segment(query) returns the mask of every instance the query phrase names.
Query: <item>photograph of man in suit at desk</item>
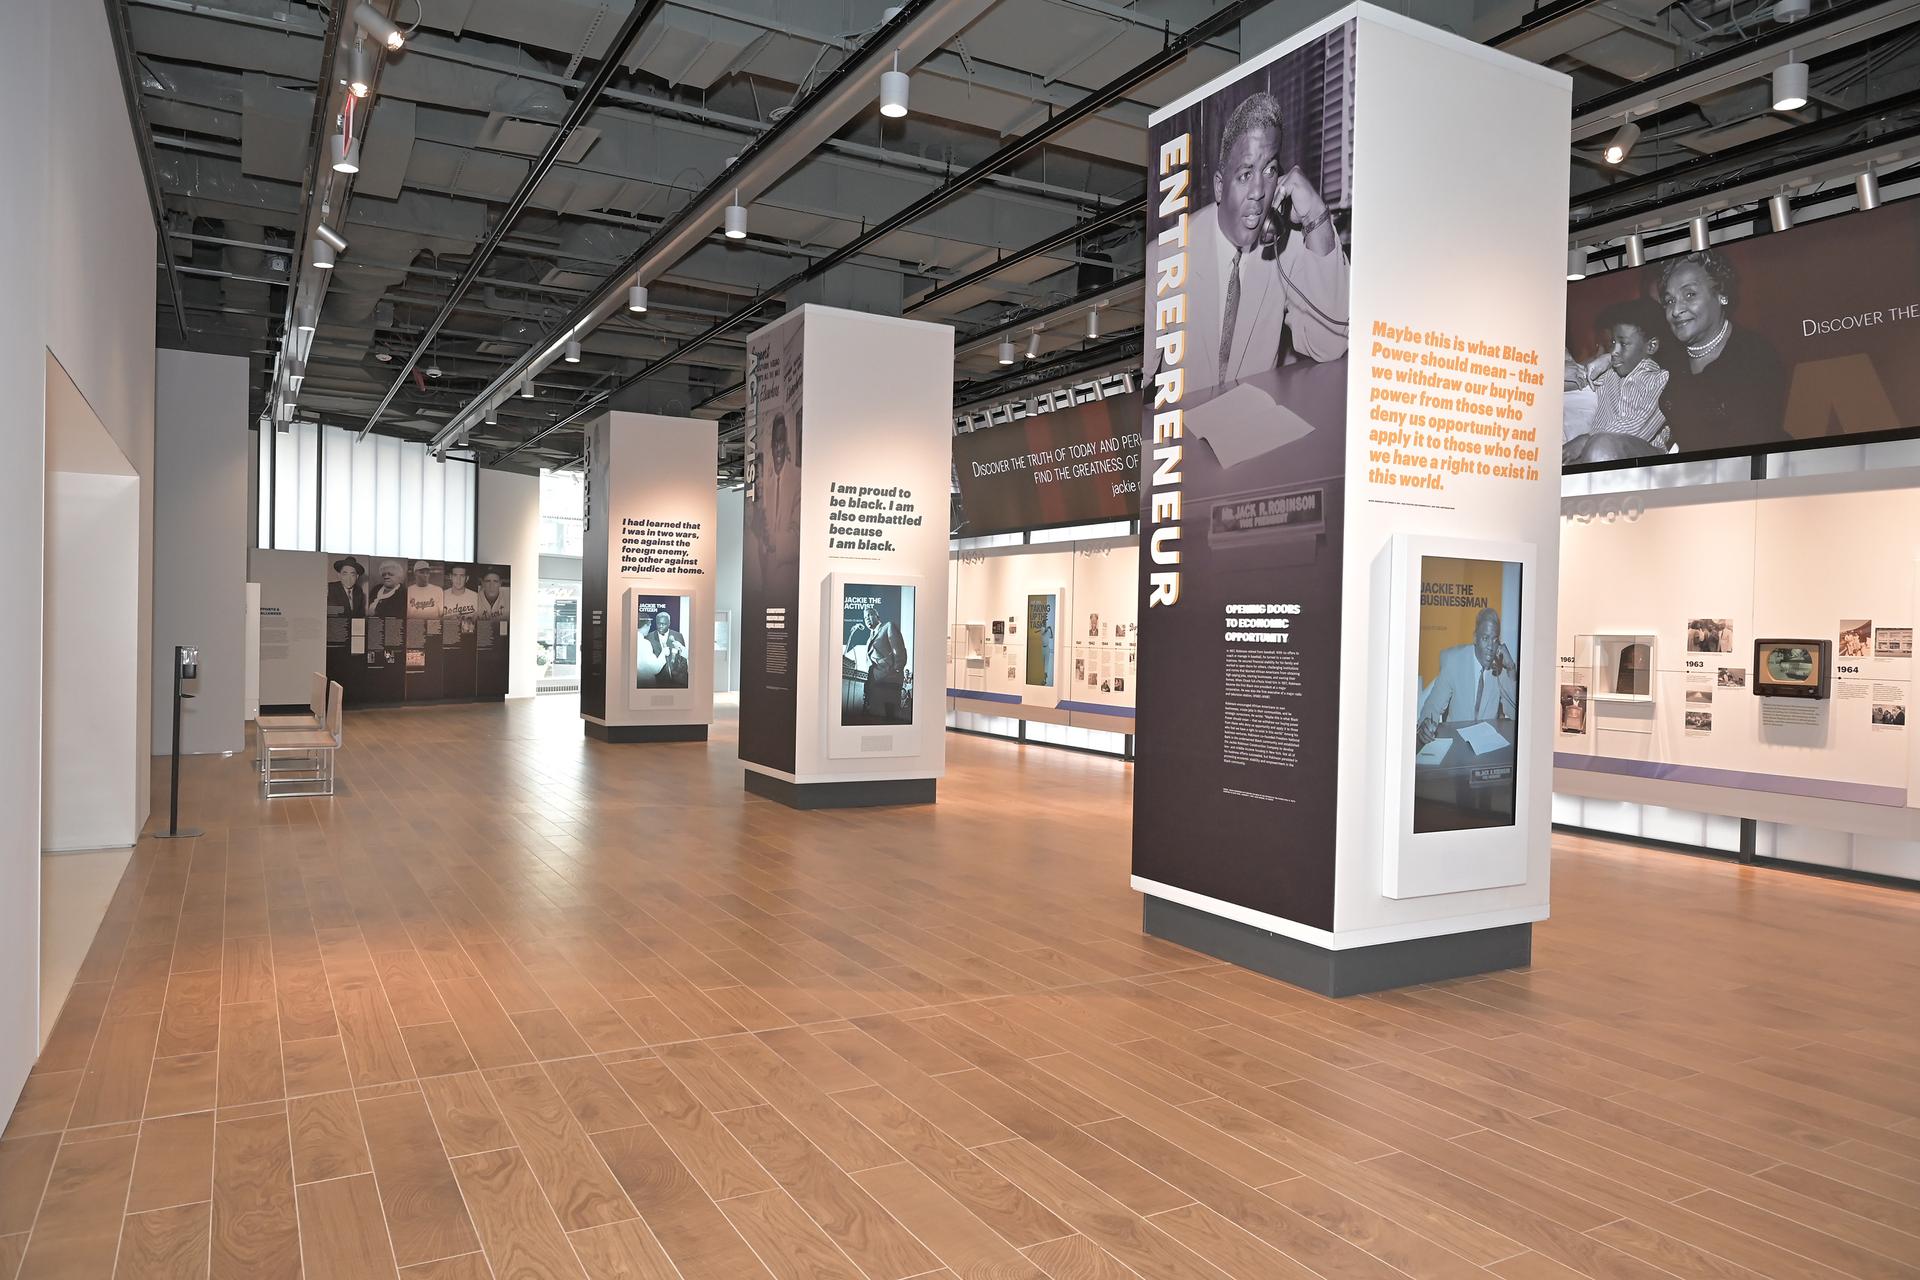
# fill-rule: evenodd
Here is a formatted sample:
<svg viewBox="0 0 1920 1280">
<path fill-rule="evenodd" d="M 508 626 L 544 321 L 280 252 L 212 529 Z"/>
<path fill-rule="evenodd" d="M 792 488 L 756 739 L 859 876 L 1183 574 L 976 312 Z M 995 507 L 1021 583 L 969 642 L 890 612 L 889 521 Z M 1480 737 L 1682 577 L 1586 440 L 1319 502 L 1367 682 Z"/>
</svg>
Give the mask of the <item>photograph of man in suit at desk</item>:
<svg viewBox="0 0 1920 1280">
<path fill-rule="evenodd" d="M 1175 274 L 1182 284 L 1184 325 L 1183 372 L 1186 439 L 1190 450 L 1203 440 L 1223 470 L 1259 458 L 1313 431 L 1343 425 L 1344 375 L 1301 380 L 1287 373 L 1319 365 L 1344 365 L 1349 345 L 1349 259 L 1343 237 L 1351 214 L 1352 130 L 1342 71 L 1352 63 L 1351 31 L 1344 28 L 1251 72 L 1157 126 L 1155 136 L 1188 135 L 1193 208 L 1172 231 L 1150 238 L 1148 279 Z M 1168 353 L 1160 347 L 1148 361 L 1150 369 Z"/>
<path fill-rule="evenodd" d="M 1417 707 L 1413 832 L 1511 826 L 1515 810 L 1515 746 L 1519 713 L 1519 650 L 1521 567 L 1518 563 L 1448 557 L 1422 557 L 1418 662 L 1422 685 Z"/>
</svg>

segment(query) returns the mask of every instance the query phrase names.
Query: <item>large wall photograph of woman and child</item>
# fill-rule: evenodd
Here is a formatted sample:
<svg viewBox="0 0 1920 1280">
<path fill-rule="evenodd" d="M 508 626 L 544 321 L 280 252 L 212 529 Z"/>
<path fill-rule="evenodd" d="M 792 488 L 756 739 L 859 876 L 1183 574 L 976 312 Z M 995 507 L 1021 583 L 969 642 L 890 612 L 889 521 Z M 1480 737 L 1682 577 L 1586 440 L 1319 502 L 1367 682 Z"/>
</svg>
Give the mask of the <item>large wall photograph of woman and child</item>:
<svg viewBox="0 0 1920 1280">
<path fill-rule="evenodd" d="M 1840 215 L 1780 233 L 1760 234 L 1595 275 L 1569 286 L 1563 462 L 1571 466 L 1758 451 L 1920 429 L 1920 201 Z"/>
</svg>

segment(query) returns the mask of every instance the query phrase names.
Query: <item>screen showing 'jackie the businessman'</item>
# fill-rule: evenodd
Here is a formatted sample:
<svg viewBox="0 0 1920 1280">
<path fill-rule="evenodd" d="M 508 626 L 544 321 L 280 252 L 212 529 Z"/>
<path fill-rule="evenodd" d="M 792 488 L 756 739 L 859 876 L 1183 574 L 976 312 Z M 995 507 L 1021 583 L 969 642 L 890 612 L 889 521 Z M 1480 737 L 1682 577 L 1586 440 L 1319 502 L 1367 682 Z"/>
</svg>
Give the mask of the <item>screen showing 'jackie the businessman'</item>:
<svg viewBox="0 0 1920 1280">
<path fill-rule="evenodd" d="M 1420 566 L 1418 661 L 1420 689 L 1416 707 L 1413 833 L 1511 826 L 1515 821 L 1517 728 L 1520 708 L 1520 625 L 1522 565 L 1511 562 L 1423 555 Z"/>
<path fill-rule="evenodd" d="M 842 679 L 840 723 L 844 726 L 907 726 L 913 723 L 913 654 L 916 587 L 902 585 L 848 583 L 844 588 L 839 615 Z"/>
</svg>

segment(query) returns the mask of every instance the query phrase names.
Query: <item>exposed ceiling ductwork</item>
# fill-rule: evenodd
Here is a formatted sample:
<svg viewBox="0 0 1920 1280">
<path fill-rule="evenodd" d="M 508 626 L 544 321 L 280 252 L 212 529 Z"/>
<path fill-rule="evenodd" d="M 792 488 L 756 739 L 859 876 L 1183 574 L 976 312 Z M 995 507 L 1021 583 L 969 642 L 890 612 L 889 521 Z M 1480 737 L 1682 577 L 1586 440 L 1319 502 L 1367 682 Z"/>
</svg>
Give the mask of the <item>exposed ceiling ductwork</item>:
<svg viewBox="0 0 1920 1280">
<path fill-rule="evenodd" d="M 1084 372 L 1137 338 L 1137 308 L 1116 299 L 1093 343 L 1069 317 L 1077 299 L 1125 281 L 1142 263 L 1139 210 L 1148 111 L 1236 62 L 1243 30 L 1262 45 L 1315 12 L 1252 5 L 1240 29 L 1226 19 L 1160 74 L 1132 82 L 1061 126 L 1050 126 L 1224 6 L 1193 0 L 940 0 L 913 7 L 884 33 L 882 0 L 835 6 L 756 0 L 665 0 L 623 41 L 628 0 L 430 0 L 399 54 L 383 54 L 357 172 L 325 215 L 350 246 L 330 272 L 311 269 L 308 238 L 327 196 L 319 152 L 345 89 L 327 65 L 353 38 L 330 27 L 326 9 L 274 0 L 109 0 L 128 33 L 128 84 L 144 115 L 163 239 L 162 340 L 253 356 L 255 409 L 268 404 L 300 301 L 326 288 L 304 351 L 299 405 L 332 421 L 429 441 L 466 427 L 483 460 L 550 466 L 576 455 L 578 419 L 601 404 L 731 413 L 746 330 L 795 301 L 819 299 L 955 324 L 964 349 L 988 334 L 1036 341 L 1040 357 L 1009 373 L 986 352 L 963 356 L 957 374 L 966 393 Z M 1570 73 L 1581 119 L 1569 144 L 1575 223 L 1585 243 L 1718 205 L 1729 215 L 1785 188 L 1806 193 L 1872 159 L 1889 175 L 1910 164 L 1920 82 L 1920 0 L 1840 0 L 1793 24 L 1729 0 L 1416 0 L 1412 14 Z M 893 121 L 877 113 L 877 71 L 899 45 L 914 76 L 911 116 Z M 1811 67 L 1808 106 L 1774 112 L 1766 77 L 1788 46 Z M 1642 134 L 1631 155 L 1609 166 L 1599 151 L 1629 111 Z M 735 243 L 717 233 L 737 183 L 752 235 Z M 1041 142 L 951 190 L 1014 139 L 1040 131 Z M 639 276 L 650 286 L 649 311 L 625 311 L 625 286 Z M 416 354 L 444 375 L 416 381 L 402 372 Z M 510 394 L 528 369 L 538 376 L 534 400 Z M 555 361 L 569 341 L 583 346 L 579 365 Z"/>
</svg>

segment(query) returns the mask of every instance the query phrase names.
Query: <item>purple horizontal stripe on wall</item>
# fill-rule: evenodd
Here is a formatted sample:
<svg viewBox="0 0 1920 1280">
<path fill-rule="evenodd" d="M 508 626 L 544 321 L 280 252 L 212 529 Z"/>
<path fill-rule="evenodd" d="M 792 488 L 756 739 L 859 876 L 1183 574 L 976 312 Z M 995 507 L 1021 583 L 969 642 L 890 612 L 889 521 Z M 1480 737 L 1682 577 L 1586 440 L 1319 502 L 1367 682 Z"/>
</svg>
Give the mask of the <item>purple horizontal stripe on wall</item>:
<svg viewBox="0 0 1920 1280">
<path fill-rule="evenodd" d="M 1555 752 L 1554 765 L 1558 768 L 1693 784 L 1762 791 L 1817 798 L 1902 807 L 1908 802 L 1904 788 L 1832 780 L 1812 779 L 1717 768 Z"/>
<path fill-rule="evenodd" d="M 1017 694 L 995 693 L 961 689 L 947 688 L 947 696 L 951 698 L 975 700 L 1007 704 L 1019 704 L 1022 698 Z"/>
<path fill-rule="evenodd" d="M 1130 719 L 1134 718 L 1136 712 L 1132 707 L 1112 706 L 1079 701 L 1064 700 L 1057 703 L 1057 708 L 1075 712 Z"/>
</svg>

